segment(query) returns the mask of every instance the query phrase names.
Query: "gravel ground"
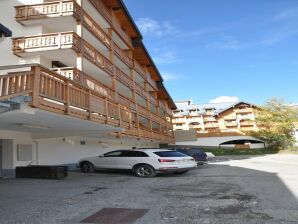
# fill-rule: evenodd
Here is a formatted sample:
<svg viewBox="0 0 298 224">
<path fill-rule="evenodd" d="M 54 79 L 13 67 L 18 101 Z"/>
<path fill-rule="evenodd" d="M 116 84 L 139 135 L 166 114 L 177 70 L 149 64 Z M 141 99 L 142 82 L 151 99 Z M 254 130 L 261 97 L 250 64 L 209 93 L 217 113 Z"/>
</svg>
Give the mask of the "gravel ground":
<svg viewBox="0 0 298 224">
<path fill-rule="evenodd" d="M 99 172 L 92 174 L 83 174 L 79 172 L 71 172 L 68 178 L 61 180 L 44 180 L 28 179 L 0 180 L 0 224 L 13 224 L 17 223 L 32 224 L 38 223 L 45 224 L 53 224 L 58 223 L 75 224 L 103 208 L 121 208 L 150 209 L 143 217 L 137 220 L 134 224 L 194 224 L 215 223 L 226 224 L 246 223 L 253 224 L 298 223 L 298 155 L 267 155 L 254 157 L 242 156 L 220 157 L 207 165 L 182 175 L 161 175 L 154 178 L 146 179 L 138 178 L 129 173 Z"/>
</svg>

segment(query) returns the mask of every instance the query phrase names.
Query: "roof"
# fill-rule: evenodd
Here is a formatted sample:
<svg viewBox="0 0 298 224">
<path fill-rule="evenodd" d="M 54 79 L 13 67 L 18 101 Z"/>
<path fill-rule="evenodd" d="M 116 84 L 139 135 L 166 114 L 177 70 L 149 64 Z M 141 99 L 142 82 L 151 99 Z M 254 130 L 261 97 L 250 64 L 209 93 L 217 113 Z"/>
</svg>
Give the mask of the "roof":
<svg viewBox="0 0 298 224">
<path fill-rule="evenodd" d="M 187 115 L 189 110 L 193 110 L 197 109 L 200 114 L 205 114 L 205 110 L 208 109 L 214 109 L 214 115 L 217 115 L 237 105 L 242 103 L 244 104 L 248 104 L 253 106 L 256 107 L 255 105 L 243 101 L 233 102 L 214 103 L 198 104 L 194 104 L 193 105 L 192 100 L 185 100 L 181 101 L 176 101 L 175 103 L 178 109 L 178 110 L 182 110 L 182 115 Z"/>
<path fill-rule="evenodd" d="M 115 13 L 119 12 L 120 13 L 119 15 L 121 18 L 121 22 L 125 24 L 128 29 L 127 31 L 131 37 L 132 38 L 136 38 L 141 39 L 143 38 L 137 26 L 131 16 L 127 8 L 122 0 L 102 0 L 106 6 L 112 8 Z"/>
</svg>

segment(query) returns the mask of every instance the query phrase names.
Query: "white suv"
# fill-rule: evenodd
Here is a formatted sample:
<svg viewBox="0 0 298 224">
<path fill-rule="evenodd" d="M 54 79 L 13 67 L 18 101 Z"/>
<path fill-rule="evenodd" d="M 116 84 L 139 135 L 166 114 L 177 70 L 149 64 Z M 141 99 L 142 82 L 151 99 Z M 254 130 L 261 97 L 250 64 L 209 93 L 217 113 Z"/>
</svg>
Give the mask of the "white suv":
<svg viewBox="0 0 298 224">
<path fill-rule="evenodd" d="M 82 159 L 79 161 L 78 165 L 82 171 L 87 173 L 92 172 L 99 169 L 117 169 L 132 170 L 136 176 L 143 177 L 152 177 L 156 175 L 156 173 L 167 172 L 184 173 L 191 169 L 197 167 L 195 160 L 191 157 L 179 152 L 170 150 L 162 149 L 138 149 L 134 150 L 118 150 L 112 151 L 96 157 L 90 157 Z"/>
</svg>

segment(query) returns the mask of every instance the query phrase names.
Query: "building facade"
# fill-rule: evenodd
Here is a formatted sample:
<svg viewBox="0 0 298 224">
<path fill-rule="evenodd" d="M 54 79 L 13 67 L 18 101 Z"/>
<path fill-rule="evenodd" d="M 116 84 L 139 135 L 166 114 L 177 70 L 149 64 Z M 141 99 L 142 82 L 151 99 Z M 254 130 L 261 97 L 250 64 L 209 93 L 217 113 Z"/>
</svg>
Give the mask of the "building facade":
<svg viewBox="0 0 298 224">
<path fill-rule="evenodd" d="M 13 176 L 16 166 L 32 164 L 65 164 L 72 165 L 83 156 L 97 155 L 100 150 L 139 147 L 156 147 L 160 144 L 172 143 L 174 139 L 171 120 L 172 112 L 176 107 L 163 84 L 163 80 L 142 41 L 142 36 L 121 0 L 1 0 L 0 5 L 0 47 L 1 51 L 0 62 L 0 176 Z"/>
<path fill-rule="evenodd" d="M 191 100 L 187 100 L 185 101 L 177 101 L 176 103 L 177 109 L 173 110 L 173 119 L 172 119 L 175 135 L 176 133 L 176 144 L 179 145 L 208 146 L 216 147 L 220 146 L 246 148 L 261 148 L 265 147 L 264 142 L 249 136 L 247 136 L 247 131 L 257 130 L 254 112 L 257 108 L 253 105 L 245 102 L 225 103 L 193 104 Z"/>
<path fill-rule="evenodd" d="M 255 106 L 251 104 L 243 102 L 229 103 L 219 103 L 199 104 L 194 104 L 189 100 L 187 101 L 180 101 L 176 102 L 177 109 L 173 111 L 173 120 L 174 130 L 189 130 L 194 129 L 199 137 L 205 137 L 237 135 L 243 135 L 247 131 L 256 130 L 256 126 L 254 112 Z"/>
</svg>

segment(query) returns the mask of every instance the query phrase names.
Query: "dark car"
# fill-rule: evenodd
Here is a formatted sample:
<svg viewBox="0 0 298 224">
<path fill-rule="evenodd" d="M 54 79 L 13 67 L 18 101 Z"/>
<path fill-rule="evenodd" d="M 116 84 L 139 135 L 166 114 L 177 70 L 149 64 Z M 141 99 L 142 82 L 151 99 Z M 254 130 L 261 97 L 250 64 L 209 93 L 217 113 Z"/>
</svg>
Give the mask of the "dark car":
<svg viewBox="0 0 298 224">
<path fill-rule="evenodd" d="M 175 150 L 185 154 L 193 157 L 197 163 L 198 165 L 202 165 L 208 161 L 207 156 L 207 154 L 203 151 L 199 149 L 191 148 L 175 148 Z"/>
</svg>

